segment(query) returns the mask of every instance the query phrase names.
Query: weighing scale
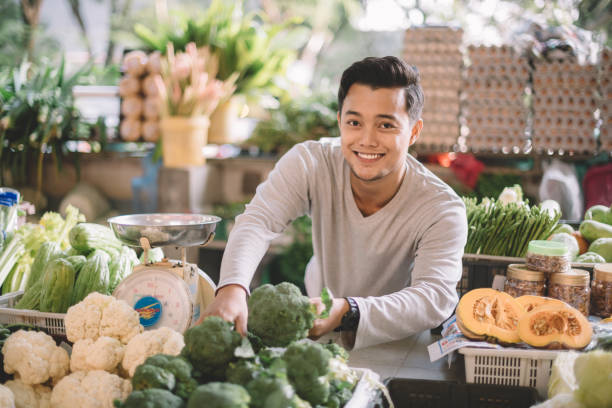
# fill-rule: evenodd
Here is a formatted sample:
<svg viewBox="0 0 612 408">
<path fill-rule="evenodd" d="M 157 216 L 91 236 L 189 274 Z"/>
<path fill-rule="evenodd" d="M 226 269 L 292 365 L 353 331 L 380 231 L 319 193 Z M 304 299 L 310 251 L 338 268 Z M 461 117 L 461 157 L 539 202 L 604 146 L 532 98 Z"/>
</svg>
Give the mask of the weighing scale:
<svg viewBox="0 0 612 408">
<path fill-rule="evenodd" d="M 204 246 L 212 240 L 217 223 L 222 220 L 218 217 L 209 215 L 187 214 L 141 214 L 117 216 L 108 220 L 111 228 L 119 240 L 130 247 L 142 247 L 145 253 L 143 258 L 148 260 L 148 251 L 153 247 L 173 246 L 181 248 L 181 260 L 169 260 L 165 258 L 160 262 L 135 265 L 133 272 L 119 284 L 113 293 L 113 297 L 126 301 L 139 313 L 141 324 L 147 329 L 155 329 L 161 327 L 169 327 L 182 333 L 197 322 L 201 312 L 213 301 L 215 293 L 215 284 L 197 265 L 186 263 L 186 248 L 195 246 L 200 247 Z"/>
</svg>

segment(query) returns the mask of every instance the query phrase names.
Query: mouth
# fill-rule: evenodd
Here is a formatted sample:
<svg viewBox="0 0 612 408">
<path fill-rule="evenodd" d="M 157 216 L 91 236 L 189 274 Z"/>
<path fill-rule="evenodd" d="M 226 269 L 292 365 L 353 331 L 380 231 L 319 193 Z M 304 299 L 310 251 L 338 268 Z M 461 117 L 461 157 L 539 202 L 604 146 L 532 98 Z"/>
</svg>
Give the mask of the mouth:
<svg viewBox="0 0 612 408">
<path fill-rule="evenodd" d="M 381 153 L 366 153 L 358 152 L 354 151 L 354 154 L 359 158 L 366 161 L 375 161 L 383 157 L 385 155 Z"/>
</svg>

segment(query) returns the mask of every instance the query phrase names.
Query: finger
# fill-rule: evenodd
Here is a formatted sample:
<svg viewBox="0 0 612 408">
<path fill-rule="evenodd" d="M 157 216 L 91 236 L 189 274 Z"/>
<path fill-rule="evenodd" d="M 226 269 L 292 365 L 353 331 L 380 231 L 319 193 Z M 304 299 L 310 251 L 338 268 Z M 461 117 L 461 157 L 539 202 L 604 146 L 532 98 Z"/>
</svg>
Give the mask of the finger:
<svg viewBox="0 0 612 408">
<path fill-rule="evenodd" d="M 235 323 L 235 327 L 237 332 L 241 334 L 242 336 L 246 336 L 247 330 L 247 323 L 246 318 L 242 315 L 238 315 L 236 318 Z"/>
</svg>

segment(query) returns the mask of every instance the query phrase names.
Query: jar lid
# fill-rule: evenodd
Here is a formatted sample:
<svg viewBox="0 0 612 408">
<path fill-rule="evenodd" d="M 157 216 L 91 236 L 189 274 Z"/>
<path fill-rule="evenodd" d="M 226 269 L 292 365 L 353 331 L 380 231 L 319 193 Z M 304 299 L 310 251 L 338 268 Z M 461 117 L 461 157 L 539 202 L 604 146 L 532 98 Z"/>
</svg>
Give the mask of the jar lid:
<svg viewBox="0 0 612 408">
<path fill-rule="evenodd" d="M 546 281 L 546 274 L 543 272 L 529 270 L 525 264 L 509 264 L 507 272 L 507 278 L 509 278 L 527 281 Z"/>
<path fill-rule="evenodd" d="M 612 281 L 612 263 L 601 263 L 594 265 L 593 271 L 594 269 L 593 279 L 601 281 Z"/>
<path fill-rule="evenodd" d="M 568 254 L 568 250 L 567 246 L 563 243 L 555 241 L 535 240 L 531 240 L 528 245 L 528 252 L 530 253 L 547 256 L 564 256 Z"/>
<path fill-rule="evenodd" d="M 554 273 L 550 274 L 550 283 L 553 284 L 553 283 L 566 285 L 581 286 L 588 286 L 590 281 L 590 276 L 588 271 L 579 269 L 571 269 L 571 272 Z"/>
</svg>

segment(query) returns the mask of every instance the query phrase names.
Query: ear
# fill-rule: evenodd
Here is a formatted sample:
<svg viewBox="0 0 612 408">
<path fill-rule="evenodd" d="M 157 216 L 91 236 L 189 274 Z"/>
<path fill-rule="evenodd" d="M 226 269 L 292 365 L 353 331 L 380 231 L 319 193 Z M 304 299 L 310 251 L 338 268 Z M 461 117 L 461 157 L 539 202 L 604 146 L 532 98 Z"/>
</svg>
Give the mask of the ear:
<svg viewBox="0 0 612 408">
<path fill-rule="evenodd" d="M 411 131 L 410 142 L 409 146 L 412 146 L 417 140 L 423 128 L 423 120 L 420 118 L 414 125 Z"/>
<path fill-rule="evenodd" d="M 340 121 L 341 115 L 339 110 L 337 113 L 337 122 L 339 129 L 340 127 L 340 123 L 341 123 Z"/>
</svg>

